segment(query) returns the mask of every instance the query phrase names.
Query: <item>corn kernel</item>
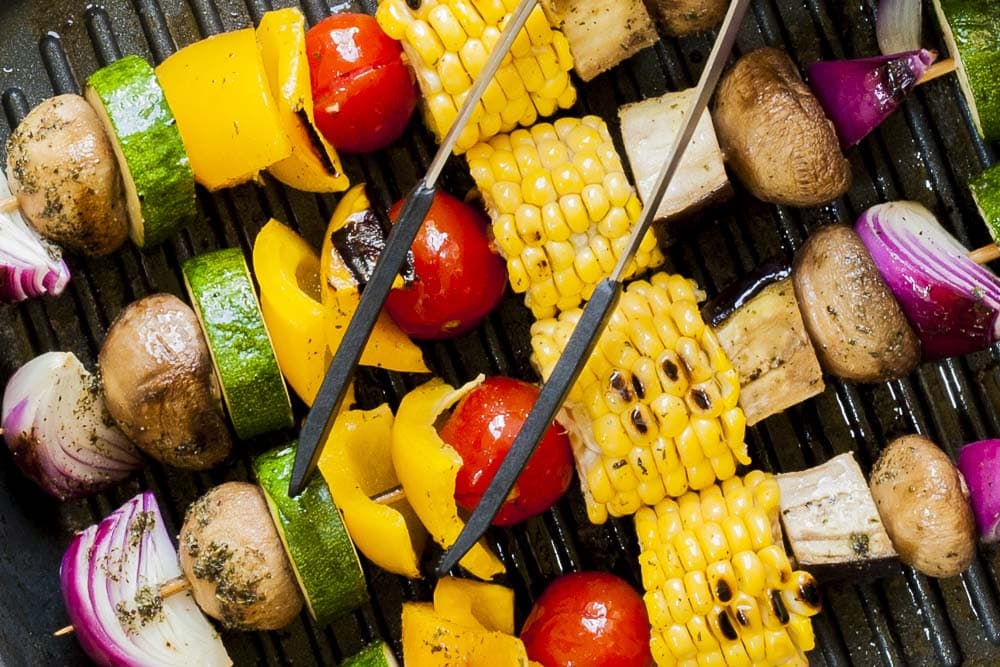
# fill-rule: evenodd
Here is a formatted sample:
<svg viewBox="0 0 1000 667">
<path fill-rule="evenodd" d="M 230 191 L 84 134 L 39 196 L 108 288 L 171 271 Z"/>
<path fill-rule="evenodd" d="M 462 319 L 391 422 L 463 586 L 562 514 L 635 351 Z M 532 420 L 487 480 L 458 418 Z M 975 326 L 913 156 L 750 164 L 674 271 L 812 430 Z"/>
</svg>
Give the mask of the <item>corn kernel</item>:
<svg viewBox="0 0 1000 667">
<path fill-rule="evenodd" d="M 660 566 L 666 579 L 682 577 L 685 571 L 676 550 L 673 545 L 664 540 L 656 550 Z"/>
<path fill-rule="evenodd" d="M 529 288 L 526 299 L 526 303 L 535 315 L 537 317 L 542 317 L 554 315 L 554 307 L 560 296 L 550 275 L 548 277 L 535 281 Z"/>
<path fill-rule="evenodd" d="M 808 617 L 796 615 L 792 617 L 787 627 L 787 631 L 793 642 L 798 649 L 803 652 L 807 652 L 815 649 L 815 636 L 812 624 Z"/>
<path fill-rule="evenodd" d="M 674 623 L 685 623 L 690 620 L 694 613 L 691 605 L 691 601 L 685 588 L 684 582 L 682 578 L 673 578 L 665 581 L 659 590 L 662 592 L 665 604 Z M 668 624 L 662 624 L 661 627 Z"/>
<path fill-rule="evenodd" d="M 486 24 L 493 26 L 497 26 L 504 18 L 509 13 L 501 0 L 470 0 Z"/>
<path fill-rule="evenodd" d="M 534 92 L 536 104 L 544 99 L 554 109 L 557 105 L 560 97 L 566 89 L 572 86 L 569 73 L 557 70 L 550 76 L 547 67 L 558 68 L 554 54 L 550 48 L 537 49 L 536 60 L 540 70 L 545 78 L 543 84 Z M 551 60 L 544 59 L 546 54 L 550 56 Z"/>
<path fill-rule="evenodd" d="M 425 97 L 425 104 L 427 109 L 427 113 L 431 116 L 436 127 L 442 132 L 446 132 L 451 126 L 457 116 L 457 109 L 451 96 L 443 92 Z"/>
<path fill-rule="evenodd" d="M 655 589 L 648 587 L 643 599 L 649 618 L 651 627 L 666 627 L 673 623 L 667 596 L 662 586 Z"/>
<path fill-rule="evenodd" d="M 766 572 L 763 564 L 756 554 L 749 550 L 734 553 L 731 562 L 737 582 L 739 591 L 755 598 L 763 593 L 766 583 Z"/>
<path fill-rule="evenodd" d="M 707 560 L 711 562 L 723 560 L 728 560 L 731 556 L 731 552 L 723 530 L 719 523 L 713 522 L 705 522 L 696 533 L 698 536 L 701 546 Z"/>
<path fill-rule="evenodd" d="M 659 381 L 664 392 L 679 399 L 683 399 L 686 395 L 689 387 L 689 378 L 685 364 L 678 354 L 664 340 L 665 350 L 657 357 L 656 364 Z M 662 342 L 664 337 L 661 330 L 657 330 Z M 685 415 L 687 412 L 687 407 L 682 400 L 680 404 L 684 405 Z"/>
<path fill-rule="evenodd" d="M 489 189 L 495 181 L 493 177 L 493 173 L 488 160 L 480 159 L 473 159 L 469 158 L 468 162 L 470 173 L 475 181 L 481 189 Z"/>
<path fill-rule="evenodd" d="M 661 437 L 671 439 L 676 438 L 683 433 L 688 423 L 688 416 L 683 400 L 667 393 L 660 393 L 651 403 L 650 408 L 656 416 L 659 424 L 659 433 Z M 689 447 L 692 441 L 685 439 L 684 445 Z M 695 456 L 695 452 L 687 451 L 686 456 Z"/>
<path fill-rule="evenodd" d="M 590 227 L 590 219 L 588 215 L 587 209 L 580 194 L 568 194 L 559 198 L 559 204 L 564 218 L 571 232 L 581 234 L 587 232 Z"/>
<path fill-rule="evenodd" d="M 612 516 L 627 516 L 633 514 L 642 505 L 640 497 L 635 489 L 631 489 L 626 491 L 619 491 L 615 496 L 608 504 L 607 509 Z"/>
<path fill-rule="evenodd" d="M 685 529 L 673 537 L 671 541 L 677 552 L 685 571 L 698 570 L 706 568 L 707 563 L 698 541 L 693 531 Z"/>
<path fill-rule="evenodd" d="M 594 438 L 605 456 L 621 457 L 627 454 L 631 447 L 630 443 L 620 420 L 614 413 L 609 413 L 593 421 Z"/>
<path fill-rule="evenodd" d="M 754 550 L 760 550 L 772 544 L 773 540 L 770 521 L 766 512 L 758 507 L 750 507 L 743 516 Z"/>
<path fill-rule="evenodd" d="M 753 490 L 754 498 L 758 507 L 769 513 L 779 507 L 780 501 L 780 489 L 775 478 L 771 476 L 760 482 Z"/>
<path fill-rule="evenodd" d="M 551 269 L 543 248 L 532 246 L 526 246 L 521 253 L 521 258 L 529 278 L 533 283 L 543 281 L 551 277 Z M 521 223 L 518 222 L 519 228 Z"/>
<path fill-rule="evenodd" d="M 663 639 L 671 654 L 680 660 L 690 658 L 695 658 L 698 654 L 698 649 L 693 642 L 688 630 L 684 624 L 676 623 L 667 628 L 662 634 Z"/>
<path fill-rule="evenodd" d="M 518 208 L 523 202 L 521 190 L 521 186 L 517 182 L 503 181 L 498 181 L 492 186 L 490 194 L 491 194 L 493 205 L 499 212 L 514 214 Z"/>
<path fill-rule="evenodd" d="M 657 375 L 654 362 L 646 353 L 642 346 L 644 339 L 633 329 L 630 336 L 630 340 L 642 356 L 636 360 L 631 369 L 633 386 L 639 399 L 652 401 L 662 392 Z M 658 420 L 654 415 L 653 422 L 658 425 Z"/>
<path fill-rule="evenodd" d="M 752 550 L 752 543 L 745 524 L 740 516 L 731 514 L 722 519 L 720 523 L 731 551 L 735 553 L 738 552 Z"/>
<path fill-rule="evenodd" d="M 647 474 L 647 476 L 641 479 L 637 488 L 637 492 L 643 504 L 649 505 L 657 502 L 665 497 L 666 491 L 661 477 L 656 474 Z M 645 468 L 647 473 L 656 473 L 653 463 L 651 459 L 652 455 L 647 451 L 643 456 L 642 462 L 638 458 L 632 462 L 634 467 Z"/>
<path fill-rule="evenodd" d="M 594 500 L 598 503 L 603 504 L 609 502 L 614 496 L 615 491 L 604 467 L 600 461 L 595 461 L 594 464 L 587 467 L 585 474 L 587 482 L 587 486 Z"/>
<path fill-rule="evenodd" d="M 541 212 L 537 207 L 526 203 L 518 207 L 515 214 L 516 228 L 517 233 L 525 244 L 534 247 L 540 246 L 544 244 L 546 240 L 542 225 Z"/>
<path fill-rule="evenodd" d="M 476 8 L 467 0 L 450 0 L 450 5 L 455 16 L 465 33 L 473 40 L 480 37 L 486 25 Z"/>
<path fill-rule="evenodd" d="M 498 216 L 492 226 L 495 241 L 507 257 L 515 257 L 520 254 L 524 247 L 524 244 L 519 234 L 514 216 L 510 214 L 503 214 Z"/>
<path fill-rule="evenodd" d="M 445 49 L 439 38 L 428 23 L 422 20 L 414 20 L 406 26 L 405 39 L 426 67 L 435 67 L 440 59 L 445 53 Z"/>
<path fill-rule="evenodd" d="M 810 617 L 820 612 L 822 607 L 819 597 L 819 591 L 817 583 L 811 574 L 805 571 L 798 570 L 792 573 L 790 581 L 784 586 L 783 593 L 786 606 L 790 613 Z"/>
<path fill-rule="evenodd" d="M 581 196 L 590 220 L 600 220 L 605 217 L 610 209 L 610 203 L 606 191 L 602 186 L 594 185 L 586 185 L 581 191 Z"/>
<path fill-rule="evenodd" d="M 714 601 L 709 588 L 707 579 L 704 572 L 700 570 L 694 570 L 686 573 L 684 577 L 684 587 L 694 613 L 701 615 L 708 613 L 714 605 Z"/>
<path fill-rule="evenodd" d="M 530 285 L 530 280 L 520 257 L 516 256 L 508 260 L 507 266 L 508 274 L 508 279 L 512 288 L 515 293 L 522 293 L 526 291 Z"/>
<path fill-rule="evenodd" d="M 731 563 L 727 560 L 712 562 L 706 570 L 706 575 L 710 589 L 714 598 L 719 604 L 728 605 L 733 599 L 737 591 L 737 581 Z"/>
<path fill-rule="evenodd" d="M 670 651 L 665 641 L 658 630 L 654 629 L 651 631 L 650 646 L 650 650 L 657 667 L 677 667 L 677 659 Z"/>
<path fill-rule="evenodd" d="M 728 479 L 734 476 L 736 472 L 736 463 L 730 451 L 726 451 L 720 455 L 709 458 L 711 466 L 718 480 L 723 480 Z"/>
<path fill-rule="evenodd" d="M 704 456 L 710 458 L 724 455 L 728 455 L 729 452 L 727 444 L 723 437 L 722 429 L 717 419 L 710 419 L 699 417 L 692 417 L 690 421 L 690 427 L 694 432 L 701 446 Z"/>
<path fill-rule="evenodd" d="M 556 102 L 560 109 L 568 109 L 575 104 L 577 97 L 577 92 L 575 86 L 569 85 L 560 95 Z M 562 61 L 560 58 L 560 64 L 562 67 Z"/>
<path fill-rule="evenodd" d="M 407 26 L 413 19 L 412 12 L 404 0 L 385 0 L 378 5 L 375 16 L 381 28 L 393 39 L 400 40 L 404 38 Z"/>
<path fill-rule="evenodd" d="M 712 634 L 704 616 L 700 615 L 696 615 L 689 620 L 686 625 L 691 636 L 700 655 L 715 652 L 719 650 L 719 646 Z"/>
<path fill-rule="evenodd" d="M 675 500 L 667 498 L 656 504 L 657 524 L 661 540 L 668 541 L 678 534 L 684 529 L 683 521 L 678 504 Z"/>
<path fill-rule="evenodd" d="M 616 263 L 616 256 L 607 238 L 599 235 L 596 235 L 590 238 L 589 243 L 602 269 L 602 277 L 610 274 L 613 270 Z"/>
<path fill-rule="evenodd" d="M 684 428 L 680 434 L 676 436 L 674 440 L 680 459 L 682 465 L 688 469 L 704 459 L 704 454 L 701 445 L 693 428 L 688 424 Z"/>
<path fill-rule="evenodd" d="M 435 31 L 444 47 L 449 51 L 458 52 L 467 41 L 468 37 L 457 18 L 448 4 L 438 4 L 430 9 L 426 14 L 426 20 Z"/>
<path fill-rule="evenodd" d="M 677 341 L 676 346 L 676 350 L 690 376 L 691 381 L 695 383 L 704 382 L 712 377 L 712 368 L 706 356 L 695 339 L 685 336 L 681 336 Z"/>
<path fill-rule="evenodd" d="M 513 154 L 506 150 L 496 150 L 489 156 L 489 164 L 496 181 L 503 181 L 516 183 L 521 181 L 521 175 L 515 158 Z"/>
<path fill-rule="evenodd" d="M 633 194 L 628 200 L 625 205 L 626 212 L 633 221 L 637 221 L 641 217 L 642 211 L 642 204 L 638 196 Z M 644 236 L 640 244 L 640 251 L 645 252 L 651 252 L 657 248 L 657 242 L 655 234 L 651 232 L 647 232 Z"/>
<path fill-rule="evenodd" d="M 684 529 L 693 531 L 703 523 L 700 501 L 698 493 L 687 493 L 676 500 L 682 524 Z"/>
<path fill-rule="evenodd" d="M 623 245 L 627 245 L 632 222 L 628 217 L 624 209 L 620 207 L 615 207 L 610 209 L 599 223 L 598 228 L 599 233 Z M 624 248 L 616 247 L 616 254 L 621 255 Z"/>
<path fill-rule="evenodd" d="M 728 515 L 723 494 L 721 488 L 717 485 L 713 485 L 699 493 L 701 508 L 701 512 L 704 520 L 719 523 Z"/>
<path fill-rule="evenodd" d="M 699 491 L 713 484 L 716 480 L 715 473 L 710 459 L 703 459 L 695 464 L 686 468 L 686 472 L 691 489 Z"/>
<path fill-rule="evenodd" d="M 524 30 L 528 35 L 531 41 L 534 46 L 542 46 L 553 43 L 553 31 L 548 19 L 540 7 L 536 7 L 531 12 L 526 20 Z"/>
<path fill-rule="evenodd" d="M 792 658 L 796 655 L 797 651 L 788 633 L 784 628 L 778 629 L 773 629 L 765 628 L 764 633 L 765 653 L 768 663 L 776 665 L 780 664 Z"/>
<path fill-rule="evenodd" d="M 757 551 L 758 557 L 764 565 L 766 574 L 766 585 L 771 588 L 778 589 L 788 586 L 792 579 L 792 568 L 783 547 L 777 544 L 772 544 Z"/>
</svg>

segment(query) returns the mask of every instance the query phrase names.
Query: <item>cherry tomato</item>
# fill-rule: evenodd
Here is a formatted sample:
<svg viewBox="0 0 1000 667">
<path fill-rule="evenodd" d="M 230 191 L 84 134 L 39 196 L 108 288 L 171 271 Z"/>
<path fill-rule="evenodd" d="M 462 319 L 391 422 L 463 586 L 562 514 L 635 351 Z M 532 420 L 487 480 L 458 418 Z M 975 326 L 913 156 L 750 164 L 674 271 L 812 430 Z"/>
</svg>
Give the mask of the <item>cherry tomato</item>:
<svg viewBox="0 0 1000 667">
<path fill-rule="evenodd" d="M 409 69 L 402 60 L 402 49 L 399 43 L 385 35 L 373 17 L 365 14 L 339 13 L 325 19 L 307 31 L 306 44 L 310 68 L 316 127 L 339 151 L 364 152 L 380 149 L 390 144 L 401 136 L 416 105 L 417 90 Z"/>
<path fill-rule="evenodd" d="M 476 506 L 495 474 L 537 398 L 540 391 L 536 386 L 508 377 L 490 377 L 461 400 L 440 430 L 441 438 L 456 449 L 464 461 L 457 477 L 455 498 L 459 506 L 470 511 Z M 563 429 L 555 421 L 545 434 L 494 521 L 494 525 L 512 525 L 536 515 L 553 505 L 568 489 L 573 474 L 573 457 L 569 441 Z"/>
<path fill-rule="evenodd" d="M 620 578 L 605 572 L 579 572 L 562 576 L 549 585 L 537 600 L 524 624 L 521 635 L 529 658 L 548 667 L 650 667 L 654 664 L 650 650 L 650 626 L 643 600 L 633 587 Z"/>
<path fill-rule="evenodd" d="M 493 252 L 487 233 L 487 220 L 484 214 L 444 192 L 437 192 L 427 216 L 412 246 L 416 280 L 409 286 L 392 289 L 386 303 L 387 312 L 410 337 L 425 339 L 449 338 L 468 331 L 477 326 L 502 298 L 506 283 L 506 269 L 503 259 Z M 390 210 L 390 217 L 395 221 L 401 207 L 401 201 Z"/>
</svg>

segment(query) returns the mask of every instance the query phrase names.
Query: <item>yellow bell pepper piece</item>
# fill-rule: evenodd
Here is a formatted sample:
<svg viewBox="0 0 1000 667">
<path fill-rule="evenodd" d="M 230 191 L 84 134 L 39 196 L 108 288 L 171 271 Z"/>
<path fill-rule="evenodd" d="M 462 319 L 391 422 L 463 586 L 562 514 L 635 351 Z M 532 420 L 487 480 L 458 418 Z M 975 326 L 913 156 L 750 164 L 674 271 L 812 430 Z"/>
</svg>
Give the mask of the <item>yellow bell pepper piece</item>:
<svg viewBox="0 0 1000 667">
<path fill-rule="evenodd" d="M 207 37 L 177 51 L 156 68 L 156 74 L 175 118 L 196 180 L 210 190 L 226 188 L 257 178 L 261 171 L 291 155 L 292 147 L 285 133 L 277 105 L 270 91 L 253 28 L 249 28 Z"/>
<path fill-rule="evenodd" d="M 435 425 L 437 417 L 483 381 L 481 376 L 456 390 L 437 377 L 408 393 L 400 403 L 392 432 L 392 457 L 396 472 L 412 507 L 434 540 L 445 548 L 453 544 L 465 524 L 460 517 L 454 496 L 457 474 L 463 462 L 459 454 L 438 435 Z M 490 579 L 505 571 L 504 565 L 480 540 L 459 563 L 473 575 L 482 579 Z"/>
<path fill-rule="evenodd" d="M 280 115 L 282 125 L 292 147 L 292 155 L 269 167 L 269 172 L 286 185 L 309 192 L 337 192 L 345 190 L 350 185 L 335 150 L 315 128 L 309 67 L 306 53 L 305 38 L 306 31 L 304 15 L 298 8 L 286 8 L 265 13 L 257 29 L 256 35 L 265 72 Z"/>
<path fill-rule="evenodd" d="M 339 415 L 323 450 L 318 465 L 343 516 L 346 527 L 357 548 L 371 561 L 388 571 L 412 578 L 420 578 L 419 559 L 426 543 L 427 533 L 404 498 L 391 504 L 380 504 L 370 498 L 399 485 L 392 463 L 391 451 L 392 411 L 384 404 L 371 411 L 346 411 Z"/>
<path fill-rule="evenodd" d="M 496 631 L 487 631 L 463 626 L 441 616 L 430 603 L 404 603 L 402 613 L 402 637 L 404 664 L 408 667 L 527 667 L 539 664 L 528 660 L 523 642 L 516 637 Z"/>
<path fill-rule="evenodd" d="M 348 191 L 340 201 L 332 216 L 324 238 L 321 254 L 321 276 L 322 298 L 326 319 L 327 344 L 333 354 L 338 349 L 351 318 L 357 308 L 360 298 L 357 282 L 332 242 L 332 234 L 343 227 L 351 216 L 367 209 L 369 203 L 364 191 L 364 185 L 360 184 Z M 361 358 L 360 364 L 404 372 L 429 372 L 421 351 L 383 310 L 379 317 Z"/>
<path fill-rule="evenodd" d="M 495 631 L 510 635 L 514 635 L 514 590 L 505 586 L 455 577 L 445 577 L 438 580 L 434 591 L 433 602 L 435 611 L 443 617 L 451 621 L 472 627 L 477 627 L 487 631 Z"/>
<path fill-rule="evenodd" d="M 260 231 L 254 243 L 253 254 L 254 273 L 260 286 L 260 299 L 263 316 L 270 334 L 280 369 L 293 389 L 305 403 L 311 406 L 330 360 L 326 342 L 323 307 L 320 301 L 319 259 L 314 250 L 297 234 L 286 226 L 272 219 Z"/>
</svg>

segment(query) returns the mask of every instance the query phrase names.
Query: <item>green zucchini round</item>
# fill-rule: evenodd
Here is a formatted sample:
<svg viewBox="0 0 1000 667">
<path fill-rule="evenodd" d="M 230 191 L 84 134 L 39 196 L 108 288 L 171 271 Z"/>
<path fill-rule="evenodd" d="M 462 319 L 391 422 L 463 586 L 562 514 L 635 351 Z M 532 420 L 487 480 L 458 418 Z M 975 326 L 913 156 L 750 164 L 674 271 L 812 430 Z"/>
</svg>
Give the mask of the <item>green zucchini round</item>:
<svg viewBox="0 0 1000 667">
<path fill-rule="evenodd" d="M 88 78 L 85 96 L 103 122 L 116 154 L 124 182 L 131 237 L 136 246 L 146 247 L 161 243 L 197 217 L 194 176 L 175 121 L 152 67 L 142 57 L 131 55 L 99 69 Z"/>
</svg>

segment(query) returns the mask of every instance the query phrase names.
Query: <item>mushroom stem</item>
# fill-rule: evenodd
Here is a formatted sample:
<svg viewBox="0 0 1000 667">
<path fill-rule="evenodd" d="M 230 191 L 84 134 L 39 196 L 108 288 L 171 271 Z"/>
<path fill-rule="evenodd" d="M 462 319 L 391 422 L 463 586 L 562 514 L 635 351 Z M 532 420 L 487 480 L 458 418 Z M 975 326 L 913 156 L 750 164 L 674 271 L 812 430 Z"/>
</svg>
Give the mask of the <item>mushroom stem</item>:
<svg viewBox="0 0 1000 667">
<path fill-rule="evenodd" d="M 938 61 L 928 68 L 918 82 L 917 85 L 921 85 L 940 77 L 948 74 L 956 70 L 956 62 L 954 58 L 950 58 Z"/>
<path fill-rule="evenodd" d="M 15 196 L 10 196 L 0 201 L 0 213 L 8 213 L 18 209 L 19 207 L 17 199 Z"/>
<path fill-rule="evenodd" d="M 1000 247 L 995 243 L 991 243 L 972 251 L 968 255 L 968 257 L 978 264 L 985 264 L 1000 258 Z"/>
<path fill-rule="evenodd" d="M 159 598 L 163 599 L 190 589 L 191 585 L 188 579 L 182 575 L 164 582 L 158 589 Z M 59 637 L 68 635 L 73 633 L 75 629 L 72 625 L 68 625 L 52 633 L 54 637 Z"/>
</svg>

